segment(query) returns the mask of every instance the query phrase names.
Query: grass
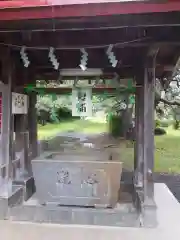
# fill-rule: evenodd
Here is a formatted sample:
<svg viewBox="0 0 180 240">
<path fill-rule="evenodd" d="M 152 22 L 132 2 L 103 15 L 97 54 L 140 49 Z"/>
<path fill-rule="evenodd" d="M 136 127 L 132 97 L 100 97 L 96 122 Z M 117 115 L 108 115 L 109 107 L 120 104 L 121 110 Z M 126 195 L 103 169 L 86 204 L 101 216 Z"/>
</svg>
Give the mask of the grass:
<svg viewBox="0 0 180 240">
<path fill-rule="evenodd" d="M 155 136 L 155 157 L 154 170 L 155 172 L 172 173 L 180 173 L 180 130 L 173 130 L 171 127 L 166 129 L 167 133 L 166 135 L 160 136 Z M 122 160 L 124 163 L 124 167 L 128 169 L 133 169 L 134 154 L 133 145 L 132 143 L 126 141 L 126 142 L 122 143 L 121 146 L 121 156 Z"/>
<path fill-rule="evenodd" d="M 171 127 L 165 130 L 167 130 L 167 135 L 160 136 L 156 136 L 155 139 L 156 148 L 155 155 L 155 171 L 158 172 L 165 172 L 176 173 L 180 173 L 180 130 L 173 130 Z"/>
<path fill-rule="evenodd" d="M 44 126 L 39 125 L 38 128 L 38 137 L 41 141 L 41 139 L 46 139 L 51 138 L 61 132 L 65 132 L 70 131 L 85 133 L 89 134 L 96 133 L 106 132 L 107 131 L 107 127 L 105 123 L 102 123 L 94 122 L 86 120 L 87 121 L 81 120 L 76 120 L 72 121 L 72 120 L 70 121 L 65 121 L 59 124 L 48 124 Z"/>
<path fill-rule="evenodd" d="M 179 173 L 180 173 L 180 130 L 173 130 L 171 127 L 167 129 L 166 128 L 167 134 L 162 136 L 155 136 L 155 172 Z M 107 131 L 106 123 L 100 123 L 88 121 L 78 120 L 74 121 L 68 121 L 58 124 L 48 124 L 44 126 L 39 126 L 38 135 L 39 139 L 46 139 L 51 138 L 57 134 L 61 132 L 72 131 L 85 133 L 89 134 L 94 133 L 99 133 Z M 125 168 L 132 169 L 133 167 L 134 156 L 133 145 L 131 142 L 125 141 L 120 144 L 121 148 L 120 149 L 120 159 L 123 163 Z"/>
</svg>

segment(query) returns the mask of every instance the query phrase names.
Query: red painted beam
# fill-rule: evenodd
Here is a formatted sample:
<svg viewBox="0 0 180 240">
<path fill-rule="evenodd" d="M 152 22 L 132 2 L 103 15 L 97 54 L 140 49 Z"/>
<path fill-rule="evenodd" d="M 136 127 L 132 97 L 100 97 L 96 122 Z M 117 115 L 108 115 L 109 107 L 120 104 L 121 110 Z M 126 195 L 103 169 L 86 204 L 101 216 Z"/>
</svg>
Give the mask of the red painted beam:
<svg viewBox="0 0 180 240">
<path fill-rule="evenodd" d="M 151 0 L 147 1 L 148 0 L 129 0 L 127 3 L 127 0 L 60 0 L 62 1 L 56 0 L 0 0 L 0 8 L 6 9 L 9 8 L 22 8 L 33 7 L 52 6 L 72 5 L 88 4 L 109 3 L 119 3 L 122 5 L 129 5 L 127 6 L 134 5 L 148 5 L 146 4 L 154 5 Z M 154 4 L 163 5 L 169 3 L 175 3 L 180 1 L 178 0 L 166 0 L 165 4 L 160 1 L 160 2 Z"/>
<path fill-rule="evenodd" d="M 32 1 L 28 0 L 26 1 L 0 1 L 0 20 L 21 20 L 51 18 L 79 17 L 85 16 L 83 17 L 99 16 L 103 16 L 123 14 L 135 14 L 159 12 L 165 12 L 180 11 L 180 1 L 170 1 L 166 3 L 142 3 L 137 2 L 129 3 L 124 3 L 114 0 L 65 0 L 61 1 L 51 0 L 52 1 L 45 0 L 41 1 L 36 0 Z"/>
</svg>

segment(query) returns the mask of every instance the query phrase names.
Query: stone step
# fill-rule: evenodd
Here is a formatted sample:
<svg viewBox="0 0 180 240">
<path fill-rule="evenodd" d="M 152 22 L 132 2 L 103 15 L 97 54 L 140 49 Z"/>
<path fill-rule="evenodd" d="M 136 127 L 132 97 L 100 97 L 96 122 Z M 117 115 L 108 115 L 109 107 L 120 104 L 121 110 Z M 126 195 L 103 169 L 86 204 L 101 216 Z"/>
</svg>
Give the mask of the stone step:
<svg viewBox="0 0 180 240">
<path fill-rule="evenodd" d="M 12 185 L 12 187 L 11 191 L 8 191 L 7 189 L 7 195 L 3 193 L 6 193 L 1 189 L 3 191 L 0 191 L 0 220 L 7 219 L 8 212 L 10 207 L 16 206 L 20 204 L 22 204 L 23 201 L 24 191 L 22 186 L 14 185 Z"/>
<path fill-rule="evenodd" d="M 37 222 L 59 224 L 71 224 L 92 225 L 107 226 L 130 227 L 140 227 L 139 217 L 136 211 L 131 204 L 122 204 L 119 208 L 113 209 L 100 209 L 80 207 L 73 207 L 67 206 L 69 207 L 55 206 L 40 206 L 28 205 L 30 206 L 24 205 L 20 206 L 12 207 L 9 212 L 9 219 L 13 221 L 24 221 Z"/>
</svg>

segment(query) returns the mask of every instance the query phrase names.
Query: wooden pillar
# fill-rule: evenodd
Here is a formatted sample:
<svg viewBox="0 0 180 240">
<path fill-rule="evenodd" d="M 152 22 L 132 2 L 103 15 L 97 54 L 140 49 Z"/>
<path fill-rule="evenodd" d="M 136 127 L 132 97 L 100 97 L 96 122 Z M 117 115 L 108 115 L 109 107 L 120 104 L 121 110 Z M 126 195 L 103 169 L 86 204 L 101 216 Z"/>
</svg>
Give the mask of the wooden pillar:
<svg viewBox="0 0 180 240">
<path fill-rule="evenodd" d="M 28 119 L 27 118 L 27 114 L 18 114 L 14 116 L 16 120 L 15 123 L 15 140 L 16 152 L 20 153 L 20 172 L 17 177 L 17 179 L 20 177 L 27 177 L 29 173 L 29 168 L 28 161 L 29 163 L 28 154 L 28 142 L 29 144 L 28 137 L 29 139 L 27 123 Z"/>
<path fill-rule="evenodd" d="M 17 173 L 16 178 L 14 182 L 17 185 L 23 186 L 24 192 L 24 200 L 26 200 L 30 198 L 34 192 L 35 191 L 34 180 L 32 173 L 31 159 L 32 159 L 31 153 L 32 149 L 31 150 L 30 144 L 32 141 L 32 134 L 30 126 L 32 120 L 33 122 L 35 117 L 37 116 L 31 116 L 32 105 L 31 96 L 27 96 L 29 97 L 28 102 L 28 110 L 27 114 L 16 114 L 16 143 L 17 151 L 20 152 L 20 168 Z M 22 87 L 29 83 L 30 69 L 23 69 L 20 67 L 21 78 L 17 78 L 17 79 L 21 79 L 21 82 L 17 82 L 15 92 L 22 93 L 24 93 L 24 88 Z"/>
<path fill-rule="evenodd" d="M 137 90 L 136 88 L 135 101 L 135 136 L 134 151 L 134 172 L 137 172 L 138 168 L 138 131 L 139 115 L 139 103 L 138 99 L 139 101 Z M 137 184 L 137 179 L 135 179 L 135 184 Z M 136 175 L 135 177 L 137 177 Z M 136 84 L 137 86 L 137 83 Z"/>
<path fill-rule="evenodd" d="M 17 136 L 20 148 L 23 150 L 24 168 L 24 173 L 27 174 L 27 172 L 29 177 L 32 176 L 32 172 L 31 161 L 32 157 L 36 156 L 37 135 L 36 112 L 35 106 L 36 100 L 36 93 L 34 96 L 34 93 L 29 93 L 28 98 L 28 114 L 20 115 L 22 116 L 17 116 L 18 118 L 16 136 Z M 18 79 L 21 78 L 21 82 L 18 82 L 16 86 L 16 91 L 14 92 L 24 93 L 24 88 L 21 87 L 30 84 L 32 84 L 34 80 L 32 73 L 32 69 L 31 68 L 25 69 L 21 67 L 19 67 L 20 75 L 18 75 Z M 20 89 L 19 87 L 20 84 Z"/>
<path fill-rule="evenodd" d="M 15 159 L 14 142 L 14 121 L 12 111 L 12 85 L 16 82 L 14 81 L 15 71 L 15 67 L 12 54 L 11 56 L 10 49 L 4 47 L 1 51 L 0 61 L 2 65 L 1 68 L 2 71 L 1 74 L 2 101 L 2 121 L 1 144 L 1 156 L 0 173 L 1 177 L 0 190 L 0 218 L 2 219 L 7 218 L 8 214 L 8 209 L 10 205 L 14 205 L 18 203 L 22 202 L 24 190 L 23 187 L 14 184 L 14 179 L 16 172 L 17 159 Z"/>
<path fill-rule="evenodd" d="M 159 49 L 152 49 L 147 56 L 143 72 L 144 72 L 144 81 L 142 81 L 142 86 L 141 90 L 139 90 L 142 97 L 143 106 L 140 108 L 139 119 L 143 128 L 141 139 L 142 144 L 143 156 L 142 168 L 143 178 L 143 183 L 141 203 L 141 210 L 143 222 L 143 225 L 151 227 L 157 225 L 156 212 L 156 205 L 154 199 L 154 184 L 153 180 L 154 162 L 154 149 L 155 151 L 154 142 L 154 112 L 155 90 L 155 69 L 156 57 Z"/>
<path fill-rule="evenodd" d="M 137 85 L 136 94 L 135 113 L 135 134 L 136 138 L 134 150 L 135 150 L 134 155 L 134 161 L 135 179 L 135 186 L 138 187 L 142 188 L 143 186 L 143 144 L 144 138 L 143 131 L 144 125 L 143 127 L 144 120 L 143 122 L 144 113 L 144 109 L 143 92 L 143 88 L 142 84 Z M 142 75 L 139 75 L 140 79 L 139 80 L 143 81 Z"/>
<path fill-rule="evenodd" d="M 140 68 L 137 77 L 137 81 L 138 85 L 136 89 L 136 141 L 135 150 L 136 158 L 135 156 L 136 176 L 136 183 L 142 187 L 143 191 L 143 205 L 154 205 L 154 184 L 153 180 L 154 162 L 154 111 L 155 89 L 155 65 L 156 57 L 158 50 L 154 49 L 149 52 L 146 58 L 144 67 Z M 142 176 L 139 178 L 137 177 Z"/>
<path fill-rule="evenodd" d="M 12 106 L 12 84 L 13 68 L 11 60 L 10 53 L 7 48 L 5 58 L 1 60 L 2 66 L 2 81 L 3 83 L 1 84 L 2 90 L 2 122 L 1 143 L 1 176 L 3 181 L 2 184 L 6 187 L 4 188 L 3 189 L 3 194 L 7 193 L 8 195 L 9 189 L 9 184 L 12 185 L 13 173 L 12 162 L 14 155 L 13 150 L 13 127 Z"/>
<path fill-rule="evenodd" d="M 141 214 L 142 218 L 142 225 L 149 227 L 156 226 L 157 223 L 156 218 L 156 206 L 154 200 L 154 184 L 153 180 L 154 162 L 154 93 L 155 77 L 153 63 L 153 61 L 149 61 L 145 67 L 141 69 L 139 76 L 139 84 L 136 90 L 136 133 L 135 156 L 135 182 L 134 180 L 137 195 L 136 202 Z"/>
<path fill-rule="evenodd" d="M 28 154 L 26 154 L 28 146 L 28 144 L 26 140 L 28 134 L 27 121 L 27 114 L 22 114 L 14 113 L 14 124 L 15 140 L 15 144 L 14 142 L 16 152 L 16 156 L 19 160 L 18 164 L 15 164 L 15 170 L 16 172 L 14 180 L 16 181 L 19 180 L 23 181 L 22 180 L 28 177 L 28 173 L 29 173 L 28 169 L 26 166 L 26 162 L 28 162 Z M 23 90 L 22 86 L 25 85 L 26 81 L 26 74 L 28 70 L 23 68 L 20 64 L 17 63 L 17 59 L 15 59 L 15 66 L 14 81 L 13 92 L 17 93 L 18 94 L 22 94 Z"/>
<path fill-rule="evenodd" d="M 33 92 L 29 94 L 29 109 L 28 118 L 29 136 L 29 143 L 31 151 L 31 159 L 36 157 L 38 153 L 38 145 L 37 128 L 37 119 L 36 102 L 37 98 L 36 97 L 36 93 Z"/>
<path fill-rule="evenodd" d="M 144 84 L 143 88 L 144 106 L 144 119 L 143 123 L 144 147 L 144 153 L 143 160 L 144 166 L 143 170 L 144 170 L 143 174 L 144 178 L 144 203 L 148 205 L 149 205 L 153 204 L 154 200 L 154 184 L 153 180 L 154 162 L 154 111 L 155 89 L 155 78 L 154 69 L 153 58 L 151 57 L 148 62 L 149 63 L 145 66 L 144 73 Z"/>
</svg>

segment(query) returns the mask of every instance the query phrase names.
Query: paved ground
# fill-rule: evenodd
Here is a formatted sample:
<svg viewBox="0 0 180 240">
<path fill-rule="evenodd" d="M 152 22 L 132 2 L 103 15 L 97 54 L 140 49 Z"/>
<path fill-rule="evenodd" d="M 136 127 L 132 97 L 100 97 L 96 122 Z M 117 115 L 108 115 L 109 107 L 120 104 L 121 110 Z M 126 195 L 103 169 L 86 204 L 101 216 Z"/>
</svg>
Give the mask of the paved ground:
<svg viewBox="0 0 180 240">
<path fill-rule="evenodd" d="M 79 240 L 85 240 L 83 239 L 92 240 L 133 240 L 147 240 L 158 239 L 166 240 L 173 239 L 173 235 L 177 236 L 176 239 L 180 233 L 179 222 L 180 210 L 180 206 L 179 204 L 164 184 L 155 184 L 155 200 L 157 204 L 157 220 L 158 224 L 156 228 L 134 228 L 112 227 L 87 226 L 77 225 L 70 225 L 48 224 L 34 224 L 25 222 L 23 223 L 7 221 L 0 221 L 0 227 L 1 239 L 6 240 L 40 240 L 47 240 L 51 239 L 56 240 L 62 239 L 63 240 L 73 240 L 76 238 Z"/>
</svg>

